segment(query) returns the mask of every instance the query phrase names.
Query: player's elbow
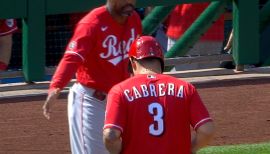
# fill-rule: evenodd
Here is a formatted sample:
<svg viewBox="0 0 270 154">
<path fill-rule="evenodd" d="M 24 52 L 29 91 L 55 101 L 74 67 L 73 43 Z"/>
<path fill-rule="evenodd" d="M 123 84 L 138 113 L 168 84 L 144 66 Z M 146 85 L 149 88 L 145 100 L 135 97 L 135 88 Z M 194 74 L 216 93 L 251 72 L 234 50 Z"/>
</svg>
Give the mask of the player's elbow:
<svg viewBox="0 0 270 154">
<path fill-rule="evenodd" d="M 215 130 L 213 122 L 208 122 L 204 124 L 199 127 L 196 131 L 196 133 L 194 137 L 193 136 L 191 143 L 192 141 L 192 151 L 195 152 L 199 150 L 201 148 L 207 145 L 213 138 Z"/>
<path fill-rule="evenodd" d="M 118 141 L 120 137 L 120 132 L 117 132 L 119 131 L 114 129 L 108 128 L 107 128 L 103 130 L 103 140 L 104 144 L 113 144 L 113 143 Z"/>
<path fill-rule="evenodd" d="M 198 128 L 197 133 L 197 135 L 202 137 L 206 139 L 204 140 L 210 141 L 213 137 L 215 133 L 215 127 L 213 122 L 211 121 L 209 122 L 208 122 Z"/>
</svg>

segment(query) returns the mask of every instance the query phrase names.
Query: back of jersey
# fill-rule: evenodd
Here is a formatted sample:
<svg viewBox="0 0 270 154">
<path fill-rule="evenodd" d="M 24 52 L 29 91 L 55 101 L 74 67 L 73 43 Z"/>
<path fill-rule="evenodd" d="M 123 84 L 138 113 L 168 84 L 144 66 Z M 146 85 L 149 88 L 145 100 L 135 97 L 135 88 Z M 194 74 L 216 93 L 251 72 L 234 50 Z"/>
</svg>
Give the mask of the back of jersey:
<svg viewBox="0 0 270 154">
<path fill-rule="evenodd" d="M 115 95 L 109 96 L 108 101 L 109 108 L 107 111 L 106 120 L 108 122 L 118 126 L 122 129 L 123 145 L 123 149 L 122 153 L 127 154 L 149 153 L 160 154 L 190 154 L 191 139 L 190 134 L 190 125 L 193 125 L 199 118 L 193 117 L 191 114 L 192 102 L 197 102 L 202 103 L 194 87 L 188 83 L 170 76 L 160 74 L 154 75 L 147 75 L 141 74 L 127 80 L 118 86 L 114 87 L 115 91 Z M 115 119 L 109 122 L 107 119 Z M 111 105 L 110 100 L 114 101 Z M 207 111 L 205 116 L 208 116 Z"/>
</svg>

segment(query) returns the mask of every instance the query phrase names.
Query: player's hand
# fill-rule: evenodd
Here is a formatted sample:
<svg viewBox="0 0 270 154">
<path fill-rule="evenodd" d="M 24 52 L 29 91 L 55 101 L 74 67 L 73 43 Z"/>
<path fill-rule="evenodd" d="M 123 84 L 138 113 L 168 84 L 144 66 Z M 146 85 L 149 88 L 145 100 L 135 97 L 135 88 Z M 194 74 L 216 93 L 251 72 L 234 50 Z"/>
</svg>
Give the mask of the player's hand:
<svg viewBox="0 0 270 154">
<path fill-rule="evenodd" d="M 224 47 L 224 51 L 227 51 L 231 49 L 231 45 L 227 45 Z"/>
<path fill-rule="evenodd" d="M 49 120 L 50 118 L 51 109 L 53 104 L 56 100 L 59 95 L 61 90 L 58 88 L 51 90 L 48 95 L 44 104 L 42 108 L 43 108 L 43 114 L 45 117 L 45 118 Z"/>
</svg>

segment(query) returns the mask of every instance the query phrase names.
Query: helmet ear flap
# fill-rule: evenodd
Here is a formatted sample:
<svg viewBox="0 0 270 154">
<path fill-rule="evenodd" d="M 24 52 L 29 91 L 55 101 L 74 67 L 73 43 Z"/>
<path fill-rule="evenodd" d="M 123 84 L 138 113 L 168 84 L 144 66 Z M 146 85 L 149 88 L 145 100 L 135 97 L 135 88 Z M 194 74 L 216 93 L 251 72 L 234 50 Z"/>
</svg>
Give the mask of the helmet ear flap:
<svg viewBox="0 0 270 154">
<path fill-rule="evenodd" d="M 131 63 L 131 61 L 129 59 L 128 66 L 128 73 L 133 74 L 134 74 Z"/>
<path fill-rule="evenodd" d="M 128 66 L 127 70 L 128 68 L 128 74 L 129 72 L 132 76 L 134 74 L 133 70 L 132 63 L 134 59 L 132 56 L 131 58 L 129 58 Z"/>
</svg>

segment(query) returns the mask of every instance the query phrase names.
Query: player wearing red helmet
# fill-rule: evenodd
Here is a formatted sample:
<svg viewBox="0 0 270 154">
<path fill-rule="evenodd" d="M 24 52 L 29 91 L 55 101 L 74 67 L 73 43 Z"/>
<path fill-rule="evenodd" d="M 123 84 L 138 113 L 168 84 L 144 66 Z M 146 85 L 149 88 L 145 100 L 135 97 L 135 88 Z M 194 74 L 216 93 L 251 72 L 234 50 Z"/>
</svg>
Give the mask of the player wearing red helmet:
<svg viewBox="0 0 270 154">
<path fill-rule="evenodd" d="M 135 43 L 132 44 L 129 53 L 129 57 L 132 58 L 138 59 L 151 58 L 157 58 L 160 60 L 161 64 L 162 73 L 164 70 L 164 56 L 162 50 L 162 48 L 160 48 L 160 44 L 154 40 L 154 38 L 150 36 L 144 36 L 139 38 L 138 38 Z"/>
<path fill-rule="evenodd" d="M 133 154 L 189 154 L 196 151 L 209 142 L 213 134 L 213 123 L 194 86 L 186 82 L 167 75 L 161 74 L 164 66 L 164 59 L 161 47 L 153 37 L 149 36 L 143 36 L 136 39 L 132 44 L 129 53 L 130 62 L 134 76 L 114 86 L 110 91 L 108 96 L 103 134 L 103 140 L 106 147 L 110 153 Z M 195 137 L 191 140 L 190 124 L 196 131 Z"/>
<path fill-rule="evenodd" d="M 71 154 L 108 154 L 102 140 L 102 129 L 104 121 L 107 93 L 114 85 L 130 77 L 129 71 L 127 73 L 128 53 L 131 44 L 142 32 L 142 28 L 141 21 L 138 14 L 134 11 L 136 0 L 107 0 L 105 5 L 95 8 L 85 15 L 77 24 L 74 30 L 74 33 L 58 66 L 53 76 L 46 100 L 42 108 L 44 117 L 50 120 L 52 113 L 53 105 L 61 91 L 75 75 L 76 81 L 69 91 L 67 111 L 68 115 L 69 133 L 71 149 Z"/>
</svg>

